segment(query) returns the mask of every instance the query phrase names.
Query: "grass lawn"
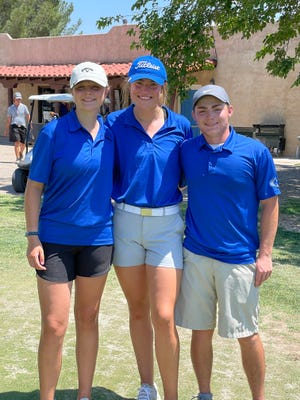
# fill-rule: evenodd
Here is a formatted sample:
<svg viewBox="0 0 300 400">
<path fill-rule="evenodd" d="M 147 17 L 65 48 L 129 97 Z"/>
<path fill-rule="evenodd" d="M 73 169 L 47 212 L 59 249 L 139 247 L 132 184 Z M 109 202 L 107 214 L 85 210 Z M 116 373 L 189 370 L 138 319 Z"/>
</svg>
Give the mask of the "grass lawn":
<svg viewBox="0 0 300 400">
<path fill-rule="evenodd" d="M 38 385 L 36 361 L 40 321 L 35 275 L 33 270 L 28 266 L 25 256 L 26 249 L 25 228 L 22 196 L 1 195 L 0 200 L 0 311 L 1 315 L 0 330 L 0 400 L 38 400 Z M 292 232 L 279 228 L 274 253 L 274 271 L 271 278 L 261 288 L 261 316 L 260 320 L 261 334 L 265 345 L 267 369 L 266 384 L 266 400 L 299 400 L 300 386 L 299 349 L 300 337 L 299 333 L 300 253 L 299 249 L 300 233 Z M 93 399 L 102 400 L 134 399 L 139 384 L 135 361 L 129 337 L 127 307 L 113 270 L 109 276 L 102 303 L 100 322 L 100 346 L 94 384 Z M 241 364 L 238 343 L 233 340 L 223 339 L 215 335 L 214 342 L 215 353 L 212 384 L 215 400 L 245 400 L 251 398 Z M 63 366 L 56 396 L 56 400 L 76 399 L 76 367 L 74 353 L 75 340 L 73 316 L 71 312 L 69 329 L 65 340 Z M 181 349 L 179 395 L 179 400 L 189 399 L 198 392 L 190 360 L 189 351 L 190 331 L 180 329 Z M 294 200 L 283 204 L 281 212 L 286 215 L 300 215 L 300 200 Z M 156 368 L 156 382 L 161 389 L 159 374 Z"/>
</svg>

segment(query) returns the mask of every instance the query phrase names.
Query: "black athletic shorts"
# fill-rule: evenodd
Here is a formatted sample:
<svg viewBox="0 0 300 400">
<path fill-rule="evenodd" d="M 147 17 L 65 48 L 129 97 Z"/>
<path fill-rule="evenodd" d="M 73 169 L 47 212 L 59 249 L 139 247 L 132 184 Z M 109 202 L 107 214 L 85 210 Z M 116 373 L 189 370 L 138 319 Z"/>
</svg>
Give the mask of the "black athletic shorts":
<svg viewBox="0 0 300 400">
<path fill-rule="evenodd" d="M 26 128 L 23 126 L 18 126 L 14 124 L 13 124 L 10 126 L 9 137 L 10 142 L 18 142 L 25 143 L 26 133 Z"/>
<path fill-rule="evenodd" d="M 74 280 L 77 276 L 86 277 L 94 277 L 103 275 L 109 272 L 111 267 L 113 252 L 113 245 L 93 246 L 78 246 L 54 244 L 42 242 L 45 256 L 45 266 L 48 270 L 37 270 L 37 275 L 42 278 L 54 282 L 68 282 Z"/>
</svg>

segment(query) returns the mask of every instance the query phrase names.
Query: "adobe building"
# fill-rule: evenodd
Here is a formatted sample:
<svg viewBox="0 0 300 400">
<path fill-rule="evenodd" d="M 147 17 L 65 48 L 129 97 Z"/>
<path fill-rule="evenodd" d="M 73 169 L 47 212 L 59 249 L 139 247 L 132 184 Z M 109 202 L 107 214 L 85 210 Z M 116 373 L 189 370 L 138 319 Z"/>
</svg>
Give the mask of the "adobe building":
<svg viewBox="0 0 300 400">
<path fill-rule="evenodd" d="M 300 117 L 299 113 L 300 87 L 290 87 L 300 72 L 295 70 L 285 79 L 271 77 L 265 70 L 266 61 L 254 61 L 256 51 L 260 49 L 265 32 L 256 33 L 250 40 L 242 39 L 239 34 L 223 42 L 216 33 L 214 55 L 215 68 L 210 71 L 199 71 L 196 75 L 197 83 L 190 88 L 188 98 L 182 101 L 178 97 L 174 110 L 187 116 L 191 120 L 195 134 L 199 133 L 191 116 L 191 101 L 194 91 L 202 85 L 213 83 L 223 86 L 227 90 L 234 108 L 234 114 L 231 122 L 241 133 L 255 137 L 264 142 L 275 156 L 295 157 L 300 155 Z M 29 106 L 28 96 L 37 94 L 68 91 L 70 74 L 73 67 L 80 62 L 89 60 L 101 64 L 108 75 L 110 87 L 110 111 L 122 108 L 121 89 L 133 59 L 149 52 L 129 48 L 133 38 L 125 34 L 133 25 L 114 26 L 109 32 L 104 34 L 12 39 L 8 34 L 0 33 L 0 135 L 3 135 L 6 119 L 7 108 L 11 103 L 14 91 L 20 91 L 23 96 L 23 102 Z M 35 112 L 35 118 L 41 122 L 43 117 L 43 104 Z M 296 46 L 296 40 L 290 42 L 291 49 Z"/>
<path fill-rule="evenodd" d="M 138 56 L 145 53 L 144 51 L 130 50 L 130 44 L 132 40 L 126 33 L 130 26 L 123 26 L 113 28 L 106 34 L 48 37 L 13 39 L 7 34 L 0 34 L 0 118 L 1 123 L 0 134 L 3 135 L 4 126 L 3 122 L 6 118 L 6 111 L 13 98 L 13 91 L 21 91 L 24 103 L 29 106 L 28 97 L 33 94 L 56 93 L 69 91 L 69 80 L 72 69 L 77 64 L 83 61 L 92 61 L 100 64 L 104 67 L 109 79 L 110 90 L 111 110 L 120 109 L 120 88 L 126 77 L 132 60 Z M 39 110 L 35 110 L 34 120 L 42 123 L 43 105 L 39 104 Z"/>
</svg>

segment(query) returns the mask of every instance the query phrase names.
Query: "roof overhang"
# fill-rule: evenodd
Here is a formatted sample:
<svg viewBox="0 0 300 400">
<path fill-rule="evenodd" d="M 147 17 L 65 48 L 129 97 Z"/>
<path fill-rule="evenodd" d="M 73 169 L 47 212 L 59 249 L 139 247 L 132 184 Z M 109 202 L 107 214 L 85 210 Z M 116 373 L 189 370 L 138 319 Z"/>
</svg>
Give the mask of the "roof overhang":
<svg viewBox="0 0 300 400">
<path fill-rule="evenodd" d="M 4 87 L 9 88 L 15 87 L 21 83 L 33 84 L 68 85 L 72 69 L 76 66 L 72 64 L 67 64 L 63 65 L 12 65 L 8 66 L 4 65 L 0 65 L 0 83 L 2 83 Z M 131 64 L 132 63 L 113 63 L 111 64 L 101 64 L 105 70 L 109 79 L 126 77 Z"/>
</svg>

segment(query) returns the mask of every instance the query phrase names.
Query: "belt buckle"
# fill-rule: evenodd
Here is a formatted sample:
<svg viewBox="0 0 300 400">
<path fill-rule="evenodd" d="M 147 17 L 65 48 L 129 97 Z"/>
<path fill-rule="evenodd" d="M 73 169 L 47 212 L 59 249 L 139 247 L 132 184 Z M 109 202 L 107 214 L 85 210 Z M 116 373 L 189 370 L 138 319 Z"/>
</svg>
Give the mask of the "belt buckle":
<svg viewBox="0 0 300 400">
<path fill-rule="evenodd" d="M 152 209 L 150 208 L 141 208 L 141 216 L 152 216 Z"/>
</svg>

